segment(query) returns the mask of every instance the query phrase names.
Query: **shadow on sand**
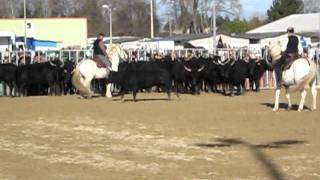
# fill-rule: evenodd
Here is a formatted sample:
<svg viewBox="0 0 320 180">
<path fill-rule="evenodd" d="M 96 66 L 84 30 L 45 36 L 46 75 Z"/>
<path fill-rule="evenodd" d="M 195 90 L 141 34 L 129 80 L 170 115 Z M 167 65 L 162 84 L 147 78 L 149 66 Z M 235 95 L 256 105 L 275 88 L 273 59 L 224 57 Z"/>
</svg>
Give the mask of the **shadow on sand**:
<svg viewBox="0 0 320 180">
<path fill-rule="evenodd" d="M 127 102 L 141 102 L 156 101 L 170 101 L 174 99 L 168 100 L 168 98 L 142 98 L 138 99 L 138 97 L 136 101 L 135 101 L 132 99 L 126 99 L 123 101 Z M 121 99 L 114 99 L 111 101 L 122 101 Z"/>
<path fill-rule="evenodd" d="M 276 164 L 272 162 L 271 158 L 270 158 L 261 150 L 264 149 L 270 148 L 275 149 L 283 149 L 292 147 L 294 145 L 304 144 L 308 142 L 307 141 L 299 140 L 281 140 L 263 144 L 252 144 L 243 140 L 239 139 L 231 138 L 218 138 L 214 139 L 216 143 L 202 143 L 196 144 L 194 145 L 199 147 L 206 148 L 222 148 L 240 145 L 247 147 L 257 160 L 262 164 L 270 178 L 274 180 L 284 180 L 286 179 L 284 174 Z"/>
<path fill-rule="evenodd" d="M 288 106 L 287 103 L 279 103 L 279 109 L 283 109 L 287 110 Z M 274 106 L 274 103 L 262 103 L 259 105 L 265 106 L 271 108 L 275 107 Z M 297 111 L 299 107 L 297 104 L 292 104 L 292 106 L 291 110 Z M 311 109 L 309 107 L 305 106 L 304 105 L 304 110 L 308 110 L 311 111 Z"/>
</svg>

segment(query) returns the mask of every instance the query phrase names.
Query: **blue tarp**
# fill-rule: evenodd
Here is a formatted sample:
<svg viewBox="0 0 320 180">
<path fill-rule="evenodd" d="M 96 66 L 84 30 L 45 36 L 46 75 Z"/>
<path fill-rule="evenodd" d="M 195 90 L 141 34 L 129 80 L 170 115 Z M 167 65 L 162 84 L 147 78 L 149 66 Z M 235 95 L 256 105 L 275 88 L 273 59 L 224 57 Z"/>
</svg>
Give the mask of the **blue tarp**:
<svg viewBox="0 0 320 180">
<path fill-rule="evenodd" d="M 55 41 L 42 40 L 38 40 L 33 38 L 27 38 L 27 49 L 34 50 L 37 48 L 35 47 L 53 47 L 51 48 L 57 47 L 57 42 Z M 16 40 L 16 42 L 24 42 L 24 37 L 17 37 Z"/>
</svg>

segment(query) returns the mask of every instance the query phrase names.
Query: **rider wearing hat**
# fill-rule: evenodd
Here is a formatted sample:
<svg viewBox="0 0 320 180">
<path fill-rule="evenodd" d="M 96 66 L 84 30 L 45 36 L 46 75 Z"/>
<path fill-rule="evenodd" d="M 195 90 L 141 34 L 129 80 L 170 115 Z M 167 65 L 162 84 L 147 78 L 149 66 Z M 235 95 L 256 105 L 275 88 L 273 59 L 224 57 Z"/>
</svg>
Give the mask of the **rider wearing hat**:
<svg viewBox="0 0 320 180">
<path fill-rule="evenodd" d="M 107 59 L 108 55 L 106 50 L 107 50 L 104 44 L 103 39 L 105 35 L 103 33 L 99 33 L 97 37 L 97 38 L 93 44 L 94 58 L 97 63 L 98 67 L 111 67 L 111 64 L 110 60 Z"/>
<path fill-rule="evenodd" d="M 299 40 L 297 36 L 295 35 L 293 27 L 289 27 L 287 28 L 288 38 L 288 43 L 286 44 L 286 48 L 283 53 L 280 60 L 274 65 L 274 69 L 276 74 L 277 88 L 279 88 L 281 87 L 282 79 L 282 70 L 287 66 L 293 62 L 295 60 L 299 58 Z"/>
</svg>

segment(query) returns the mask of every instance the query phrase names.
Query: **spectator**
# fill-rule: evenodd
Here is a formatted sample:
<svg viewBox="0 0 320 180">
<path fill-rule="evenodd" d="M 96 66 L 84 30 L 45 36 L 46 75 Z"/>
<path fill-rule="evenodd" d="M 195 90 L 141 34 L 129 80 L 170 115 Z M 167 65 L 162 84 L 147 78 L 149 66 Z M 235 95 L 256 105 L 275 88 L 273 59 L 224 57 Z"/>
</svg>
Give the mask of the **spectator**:
<svg viewBox="0 0 320 180">
<path fill-rule="evenodd" d="M 304 36 L 301 36 L 300 39 L 301 46 L 303 50 L 302 57 L 307 58 L 308 56 L 308 46 L 306 40 L 305 41 Z"/>
</svg>

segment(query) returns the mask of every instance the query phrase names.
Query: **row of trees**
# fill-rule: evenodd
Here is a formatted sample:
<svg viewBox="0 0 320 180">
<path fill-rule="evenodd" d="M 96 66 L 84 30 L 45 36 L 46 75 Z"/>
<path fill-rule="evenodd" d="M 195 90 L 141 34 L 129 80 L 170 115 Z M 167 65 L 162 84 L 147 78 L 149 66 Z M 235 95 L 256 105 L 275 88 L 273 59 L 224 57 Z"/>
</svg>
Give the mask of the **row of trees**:
<svg viewBox="0 0 320 180">
<path fill-rule="evenodd" d="M 244 32 L 268 22 L 273 21 L 288 15 L 295 13 L 320 11 L 320 0 L 273 0 L 273 3 L 267 13 L 267 18 L 262 18 L 259 14 L 253 15 L 251 19 L 247 20 L 239 18 L 243 8 L 239 0 L 153 0 L 155 13 L 159 7 L 162 16 L 154 14 L 155 26 L 155 32 L 156 34 L 162 29 L 166 31 L 178 34 L 185 33 L 207 33 L 212 32 L 213 5 L 215 4 L 217 16 L 217 24 L 219 32 L 230 33 L 235 33 Z M 99 32 L 104 32 L 108 33 L 108 26 L 109 22 L 108 13 L 101 5 L 108 4 L 113 6 L 113 14 L 114 34 L 119 35 L 149 36 L 150 30 L 150 0 L 27 0 L 27 17 L 64 17 L 68 16 L 79 17 L 88 17 L 89 34 L 93 36 Z M 0 17 L 23 17 L 23 0 L 0 0 Z"/>
</svg>

